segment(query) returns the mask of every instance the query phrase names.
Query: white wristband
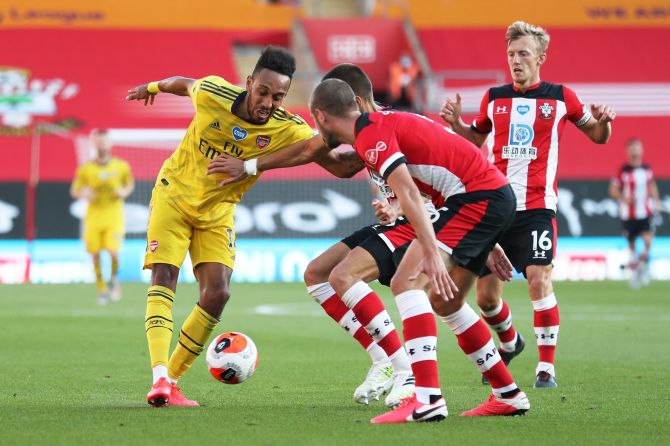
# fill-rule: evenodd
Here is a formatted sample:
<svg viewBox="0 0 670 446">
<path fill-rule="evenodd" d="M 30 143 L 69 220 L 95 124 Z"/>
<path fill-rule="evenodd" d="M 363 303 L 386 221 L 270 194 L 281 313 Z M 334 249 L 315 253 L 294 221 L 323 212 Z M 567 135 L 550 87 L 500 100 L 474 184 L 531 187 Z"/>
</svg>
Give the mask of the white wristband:
<svg viewBox="0 0 670 446">
<path fill-rule="evenodd" d="M 244 172 L 249 176 L 254 176 L 258 174 L 257 165 L 257 159 L 252 159 L 244 161 L 243 166 Z"/>
</svg>

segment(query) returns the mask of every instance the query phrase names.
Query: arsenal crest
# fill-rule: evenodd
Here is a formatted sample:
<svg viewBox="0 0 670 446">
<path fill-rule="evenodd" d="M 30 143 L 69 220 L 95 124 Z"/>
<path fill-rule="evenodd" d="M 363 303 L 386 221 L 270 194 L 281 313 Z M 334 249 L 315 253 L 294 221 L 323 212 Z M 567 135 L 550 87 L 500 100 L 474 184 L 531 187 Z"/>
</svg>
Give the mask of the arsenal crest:
<svg viewBox="0 0 670 446">
<path fill-rule="evenodd" d="M 271 140 L 271 136 L 261 135 L 257 136 L 256 143 L 256 144 L 259 149 L 263 149 L 268 146 Z"/>
<path fill-rule="evenodd" d="M 552 114 L 554 110 L 554 107 L 549 104 L 545 102 L 537 108 L 540 110 L 540 118 L 547 120 L 549 120 L 553 118 Z"/>
</svg>

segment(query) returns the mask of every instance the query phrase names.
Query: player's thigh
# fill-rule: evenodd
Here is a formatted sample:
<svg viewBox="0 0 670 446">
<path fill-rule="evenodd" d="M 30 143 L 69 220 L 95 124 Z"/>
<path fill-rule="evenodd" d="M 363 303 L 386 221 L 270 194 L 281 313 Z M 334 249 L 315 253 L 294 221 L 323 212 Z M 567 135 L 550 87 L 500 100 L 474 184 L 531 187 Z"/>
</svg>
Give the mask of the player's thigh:
<svg viewBox="0 0 670 446">
<path fill-rule="evenodd" d="M 102 229 L 98 227 L 84 223 L 84 235 L 83 237 L 87 252 L 91 254 L 97 254 L 101 251 L 103 243 L 103 237 L 104 233 Z"/>
<path fill-rule="evenodd" d="M 450 268 L 449 273 L 452 279 L 458 288 L 458 291 L 454 293 L 454 299 L 447 300 L 444 295 L 439 295 L 432 290 L 429 295 L 433 310 L 440 316 L 446 316 L 457 311 L 462 307 L 469 292 L 477 277 L 472 271 L 460 266 L 455 265 Z"/>
<path fill-rule="evenodd" d="M 356 247 L 333 269 L 329 277 L 329 282 L 337 289 L 341 291 L 345 288 L 352 286 L 355 282 L 360 281 L 369 282 L 375 279 L 378 275 L 377 263 L 370 253 L 361 247 Z"/>
<path fill-rule="evenodd" d="M 191 241 L 193 230 L 191 225 L 180 212 L 163 199 L 152 199 L 147 232 L 147 243 L 144 264 L 145 269 L 150 268 L 154 264 L 166 264 L 171 265 L 179 269 L 183 263 Z"/>
<path fill-rule="evenodd" d="M 448 199 L 446 207 L 438 209 L 438 217 L 433 224 L 438 242 L 451 249 L 451 255 L 455 264 L 469 270 L 478 275 L 483 274 L 485 263 L 492 248 L 513 222 L 516 203 L 512 190 L 508 186 L 497 190 L 473 192 Z"/>
<path fill-rule="evenodd" d="M 555 214 L 551 210 L 539 209 L 528 211 L 518 212 L 512 225 L 503 237 L 500 243 L 516 269 L 528 278 L 528 266 L 551 266 L 555 255 L 557 231 Z"/>
<path fill-rule="evenodd" d="M 190 255 L 194 269 L 201 263 L 216 263 L 223 264 L 233 271 L 234 267 L 235 251 L 235 233 L 233 225 L 233 214 L 231 213 L 221 221 L 221 226 L 207 229 L 194 229 L 190 247 Z"/>
<path fill-rule="evenodd" d="M 389 286 L 398 266 L 402 260 L 409 245 L 414 239 L 415 233 L 412 227 L 407 224 L 402 224 L 383 230 L 361 242 L 360 247 L 365 250 L 371 255 L 377 265 L 375 278 L 383 285 Z"/>
<path fill-rule="evenodd" d="M 123 242 L 124 236 L 124 230 L 122 225 L 118 225 L 111 227 L 107 228 L 103 233 L 102 242 L 102 249 L 109 251 L 111 253 L 118 253 L 120 250 Z"/>
<path fill-rule="evenodd" d="M 314 259 L 308 264 L 304 274 L 304 278 L 305 282 L 308 286 L 326 282 L 332 270 L 351 252 L 351 248 L 346 244 L 342 242 L 338 242 L 330 247 L 325 251 Z"/>
<path fill-rule="evenodd" d="M 425 255 L 423 249 L 416 238 L 409 245 L 391 281 L 391 287 L 394 294 L 396 295 L 402 292 L 413 289 L 425 289 L 429 281 L 428 277 L 422 273 L 415 277 Z"/>
</svg>

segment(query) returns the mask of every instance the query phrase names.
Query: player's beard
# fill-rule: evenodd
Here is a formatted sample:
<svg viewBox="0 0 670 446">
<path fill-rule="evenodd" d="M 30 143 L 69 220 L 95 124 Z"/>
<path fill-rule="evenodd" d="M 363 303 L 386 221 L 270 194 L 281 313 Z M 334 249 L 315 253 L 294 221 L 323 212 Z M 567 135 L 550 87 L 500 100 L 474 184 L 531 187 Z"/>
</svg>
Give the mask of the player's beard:
<svg viewBox="0 0 670 446">
<path fill-rule="evenodd" d="M 333 149 L 339 147 L 342 143 L 339 139 L 334 133 L 324 132 L 323 131 L 322 138 L 324 141 L 328 148 Z"/>
</svg>

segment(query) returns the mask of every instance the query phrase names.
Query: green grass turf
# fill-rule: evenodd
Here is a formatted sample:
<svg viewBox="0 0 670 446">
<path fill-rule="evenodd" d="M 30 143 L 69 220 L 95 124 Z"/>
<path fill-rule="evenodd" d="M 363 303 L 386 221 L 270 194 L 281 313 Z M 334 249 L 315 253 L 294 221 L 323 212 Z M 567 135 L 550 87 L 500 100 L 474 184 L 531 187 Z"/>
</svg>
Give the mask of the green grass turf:
<svg viewBox="0 0 670 446">
<path fill-rule="evenodd" d="M 202 357 L 180 383 L 186 395 L 200 401 L 203 407 L 151 409 L 144 402 L 151 378 L 143 325 L 145 284 L 125 284 L 122 302 L 98 308 L 92 285 L 62 285 L 0 286 L 0 322 L 2 329 L 0 348 L 0 444 L 201 444 L 338 444 L 474 444 L 670 444 L 670 403 L 668 329 L 670 322 L 670 285 L 657 282 L 643 291 L 632 291 L 622 282 L 559 283 L 555 286 L 561 309 L 561 331 L 557 356 L 559 389 L 532 389 L 537 358 L 532 329 L 532 314 L 523 282 L 514 282 L 505 290 L 517 327 L 529 341 L 526 351 L 511 364 L 512 374 L 531 399 L 532 409 L 525 417 L 476 419 L 457 417 L 460 412 L 474 407 L 487 397 L 488 389 L 480 384 L 480 376 L 458 348 L 454 338 L 440 322 L 439 359 L 442 385 L 451 415 L 442 423 L 378 426 L 369 424 L 370 418 L 385 411 L 380 401 L 365 407 L 352 402 L 351 393 L 364 377 L 369 364 L 367 354 L 311 301 L 300 284 L 233 284 L 233 295 L 217 331 L 243 331 L 254 339 L 260 351 L 259 369 L 249 382 L 232 387 L 221 384 L 210 378 Z M 175 306 L 175 323 L 180 324 L 197 299 L 194 285 L 180 285 Z M 398 326 L 397 312 L 386 288 L 381 293 Z M 257 307 L 265 305 L 268 311 L 283 315 L 258 314 Z"/>
</svg>

